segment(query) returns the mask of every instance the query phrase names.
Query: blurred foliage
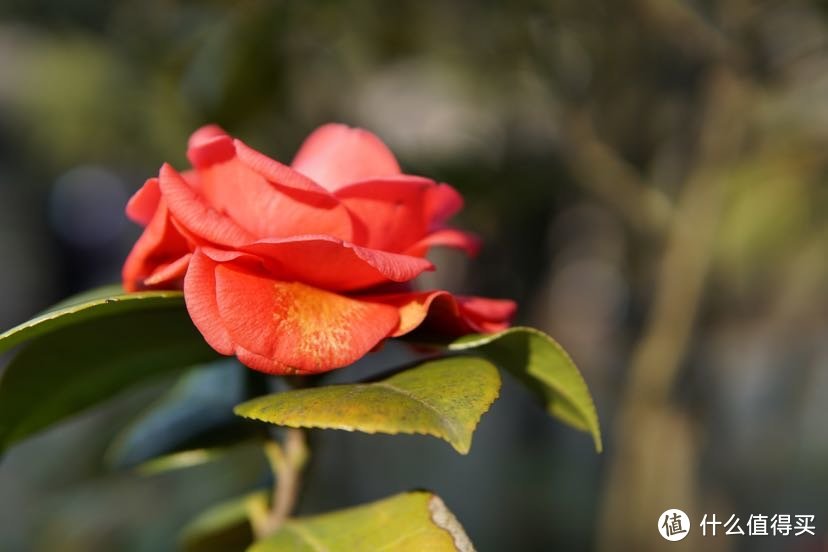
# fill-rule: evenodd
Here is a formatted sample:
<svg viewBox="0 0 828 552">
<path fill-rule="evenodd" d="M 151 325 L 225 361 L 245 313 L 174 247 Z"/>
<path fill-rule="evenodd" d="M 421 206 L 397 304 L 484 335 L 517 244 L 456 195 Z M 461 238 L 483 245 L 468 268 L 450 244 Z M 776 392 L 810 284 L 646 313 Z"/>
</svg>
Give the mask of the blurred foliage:
<svg viewBox="0 0 828 552">
<path fill-rule="evenodd" d="M 138 229 L 93 216 L 102 210 L 120 209 L 118 197 L 89 192 L 118 186 L 124 197 L 166 161 L 183 168 L 186 137 L 198 125 L 213 121 L 266 153 L 287 161 L 313 127 L 331 119 L 371 128 L 390 144 L 407 170 L 456 184 L 467 200 L 458 224 L 482 233 L 487 247 L 470 263 L 451 253 L 436 252 L 441 271 L 428 284 L 520 300 L 520 320 L 551 333 L 570 351 L 590 384 L 606 427 L 607 452 L 597 460 L 579 434 L 550 427 L 542 413 L 526 409 L 519 389 L 506 380 L 498 410 L 482 420 L 471 455 L 461 459 L 420 438 L 318 434 L 319 457 L 303 508 L 309 514 L 388 496 L 414 480 L 445 498 L 481 550 L 648 549 L 656 513 L 677 506 L 691 514 L 809 513 L 828 520 L 828 433 L 823 422 L 828 394 L 827 302 L 828 250 L 828 11 L 821 0 L 689 0 L 458 2 L 234 2 L 4 0 L 0 5 L 0 284 L 0 325 L 6 329 L 69 293 L 114 280 Z M 98 460 L 119 426 L 165 389 L 153 385 L 11 452 L 0 465 L 0 545 L 3 550 L 164 550 L 186 519 L 214 502 L 256 489 L 261 473 L 208 465 L 147 479 L 105 472 Z M 795 544 L 768 539 L 704 542 L 711 549 L 774 550 Z M 83 167 L 98 168 L 98 188 L 66 176 Z M 623 487 L 624 457 L 640 458 Z M 80 222 L 95 222 L 94 242 Z M 54 212 L 76 214 L 59 225 Z M 610 506 L 623 489 L 623 508 Z M 388 350 L 375 364 L 398 358 Z M 644 412 L 646 423 L 627 424 Z"/>
</svg>

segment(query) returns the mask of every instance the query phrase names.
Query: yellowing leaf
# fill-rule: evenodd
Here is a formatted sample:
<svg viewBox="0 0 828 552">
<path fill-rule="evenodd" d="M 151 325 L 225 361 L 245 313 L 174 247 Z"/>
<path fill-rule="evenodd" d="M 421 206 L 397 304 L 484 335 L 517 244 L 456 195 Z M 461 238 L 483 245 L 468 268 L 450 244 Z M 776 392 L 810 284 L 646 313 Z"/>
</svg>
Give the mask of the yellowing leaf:
<svg viewBox="0 0 828 552">
<path fill-rule="evenodd" d="M 473 546 L 460 524 L 438 496 L 425 492 L 412 492 L 398 495 L 365 505 L 322 515 L 288 520 L 277 533 L 252 545 L 247 552 L 376 552 L 382 551 L 407 552 L 473 552 Z"/>
<path fill-rule="evenodd" d="M 473 351 L 484 356 L 514 375 L 537 394 L 550 414 L 570 425 L 591 434 L 597 451 L 602 451 L 600 424 L 591 394 L 581 374 L 565 350 L 551 337 L 536 329 L 527 327 L 513 327 L 497 334 L 465 336 L 447 345 L 450 351 Z"/>
<path fill-rule="evenodd" d="M 262 397 L 241 404 L 234 410 L 240 416 L 291 427 L 344 429 L 373 433 L 416 433 L 432 435 L 446 440 L 462 455 L 470 449 L 472 434 L 481 416 L 498 396 L 500 384 L 499 375 L 495 367 L 485 360 L 471 357 L 453 357 L 428 362 L 399 373 L 387 379 L 373 383 L 338 385 L 289 391 Z"/>
</svg>

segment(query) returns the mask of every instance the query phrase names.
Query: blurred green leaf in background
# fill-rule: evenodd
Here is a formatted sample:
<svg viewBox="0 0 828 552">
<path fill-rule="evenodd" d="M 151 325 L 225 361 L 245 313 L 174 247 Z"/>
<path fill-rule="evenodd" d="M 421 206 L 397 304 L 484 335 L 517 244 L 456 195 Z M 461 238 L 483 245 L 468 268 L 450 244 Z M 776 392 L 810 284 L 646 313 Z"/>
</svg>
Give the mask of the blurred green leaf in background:
<svg viewBox="0 0 828 552">
<path fill-rule="evenodd" d="M 481 419 L 467 457 L 429 437 L 319 431 L 301 516 L 330 511 L 411 489 L 410 481 L 436 492 L 450 505 L 478 550 L 649 550 L 664 544 L 653 529 L 657 516 L 669 505 L 699 520 L 702 514 L 813 513 L 823 540 L 828 512 L 828 433 L 823 422 L 827 403 L 828 252 L 828 8 L 819 0 L 793 2 L 526 0 L 511 2 L 224 2 L 6 0 L 0 7 L 0 325 L 10 329 L 65 296 L 116 280 L 137 231 L 119 215 L 127 197 L 166 160 L 183 170 L 186 136 L 203 123 L 216 122 L 267 154 L 288 161 L 306 132 L 331 119 L 369 128 L 389 143 L 406 170 L 454 184 L 467 203 L 458 225 L 481 231 L 485 249 L 471 262 L 444 250 L 433 253 L 442 270 L 421 285 L 518 299 L 520 324 L 538 327 L 565 347 L 587 380 L 601 415 L 605 453 L 599 456 L 583 434 L 550 422 L 544 409 L 527 406 L 527 391 L 511 377 L 503 377 L 498 403 Z M 241 462 L 220 459 L 147 477 L 108 469 L 100 460 L 123 427 L 166 399 L 180 374 L 166 373 L 161 361 L 157 378 L 138 378 L 145 383 L 5 452 L 0 468 L 0 548 L 5 551 L 84 550 L 158 551 L 167 549 L 188 520 L 220 501 L 246 495 L 269 484 L 260 452 L 240 450 Z M 324 380 L 332 384 L 377 378 L 385 367 L 413 361 L 406 347 L 389 345 L 374 358 Z M 817 549 L 823 541 L 770 539 L 725 539 L 721 549 L 765 552 L 794 544 Z M 33 406 L 49 378 L 31 382 L 0 409 Z M 48 408 L 77 410 L 95 400 L 68 387 L 71 399 Z M 125 339 L 113 324 L 105 352 L 115 362 Z M 41 370 L 41 356 L 22 350 L 18 358 Z M 47 422 L 30 417 L 16 432 L 30 433 Z M 691 535 L 684 541 L 691 551 L 710 544 Z M 26 378 L 13 364 L 1 378 Z M 143 315 L 149 328 L 164 309 Z M 78 386 L 91 373 L 76 365 Z"/>
</svg>

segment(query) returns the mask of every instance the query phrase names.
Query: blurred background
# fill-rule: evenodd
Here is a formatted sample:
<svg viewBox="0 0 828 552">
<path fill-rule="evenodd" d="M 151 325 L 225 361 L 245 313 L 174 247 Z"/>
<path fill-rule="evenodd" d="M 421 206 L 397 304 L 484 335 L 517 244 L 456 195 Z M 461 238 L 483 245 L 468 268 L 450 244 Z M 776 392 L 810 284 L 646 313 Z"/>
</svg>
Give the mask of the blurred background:
<svg viewBox="0 0 828 552">
<path fill-rule="evenodd" d="M 486 247 L 477 259 L 436 251 L 439 271 L 430 283 L 460 292 L 518 299 L 520 323 L 536 326 L 556 337 L 572 354 L 594 394 L 605 433 L 606 452 L 596 456 L 589 438 L 546 417 L 522 388 L 507 379 L 501 398 L 483 418 L 469 456 L 463 458 L 435 438 L 316 432 L 316 459 L 301 512 L 318 512 L 376 499 L 411 488 L 429 488 L 443 497 L 480 550 L 661 550 L 666 545 L 655 529 L 661 511 L 680 507 L 695 522 L 690 536 L 670 549 L 721 551 L 828 550 L 828 287 L 828 8 L 823 1 L 711 0 L 382 2 L 1 0 L 0 19 L 0 329 L 7 329 L 68 294 L 118 280 L 121 263 L 140 230 L 123 217 L 124 202 L 165 161 L 184 169 L 187 135 L 203 123 L 215 122 L 256 148 L 286 162 L 315 126 L 334 120 L 371 129 L 388 143 L 405 169 L 456 185 L 467 201 L 455 223 L 481 233 Z M 255 449 L 197 467 L 150 476 L 108 467 L 105 458 L 123 427 L 171 388 L 173 379 L 138 388 L 16 447 L 0 462 L 0 551 L 161 551 L 174 549 L 177 529 L 204 508 L 262 485 L 266 466 Z M 817 537 L 701 537 L 698 522 L 704 514 L 746 519 L 752 514 L 814 514 Z M 384 365 L 404 355 L 393 347 L 367 364 Z M 370 366 L 334 376 L 350 380 Z"/>
</svg>

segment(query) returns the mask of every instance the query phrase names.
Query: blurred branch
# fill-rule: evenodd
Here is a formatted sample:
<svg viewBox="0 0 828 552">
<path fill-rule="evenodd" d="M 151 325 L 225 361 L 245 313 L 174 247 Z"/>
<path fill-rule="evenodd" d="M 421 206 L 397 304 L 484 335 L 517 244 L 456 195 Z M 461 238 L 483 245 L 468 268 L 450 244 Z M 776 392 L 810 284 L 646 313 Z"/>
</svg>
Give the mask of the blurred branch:
<svg viewBox="0 0 828 552">
<path fill-rule="evenodd" d="M 630 373 L 617 423 L 617 455 L 610 472 L 604 501 L 600 549 L 618 550 L 618 543 L 631 550 L 657 549 L 659 536 L 652 528 L 662 510 L 674 507 L 693 510 L 698 490 L 695 480 L 697 447 L 689 417 L 670 404 L 670 398 L 691 337 L 710 265 L 725 188 L 722 169 L 741 155 L 747 118 L 745 114 L 747 87 L 733 73 L 718 66 L 711 71 L 706 91 L 707 105 L 700 137 L 698 161 L 682 190 L 667 237 L 667 244 L 656 283 L 653 305 L 642 337 L 632 356 Z"/>
<path fill-rule="evenodd" d="M 309 455 L 303 430 L 287 427 L 282 445 L 272 441 L 267 441 L 264 446 L 265 453 L 275 476 L 274 491 L 271 510 L 264 515 L 254 513 L 251 517 L 251 524 L 258 540 L 276 532 L 292 512 L 297 501 L 301 485 L 301 474 Z"/>
<path fill-rule="evenodd" d="M 693 52 L 703 57 L 713 60 L 723 60 L 734 57 L 733 47 L 721 31 L 708 22 L 685 1 L 681 0 L 636 0 L 633 8 L 637 15 L 652 28 L 658 31 L 661 37 L 687 52 Z"/>
<path fill-rule="evenodd" d="M 569 167 L 578 182 L 584 186 L 592 193 L 617 211 L 632 228 L 647 236 L 662 236 L 672 216 L 673 208 L 669 198 L 645 179 L 638 170 L 626 161 L 615 151 L 596 136 L 588 114 L 583 111 L 574 111 L 567 120 L 567 135 L 572 146 L 566 155 Z"/>
</svg>

